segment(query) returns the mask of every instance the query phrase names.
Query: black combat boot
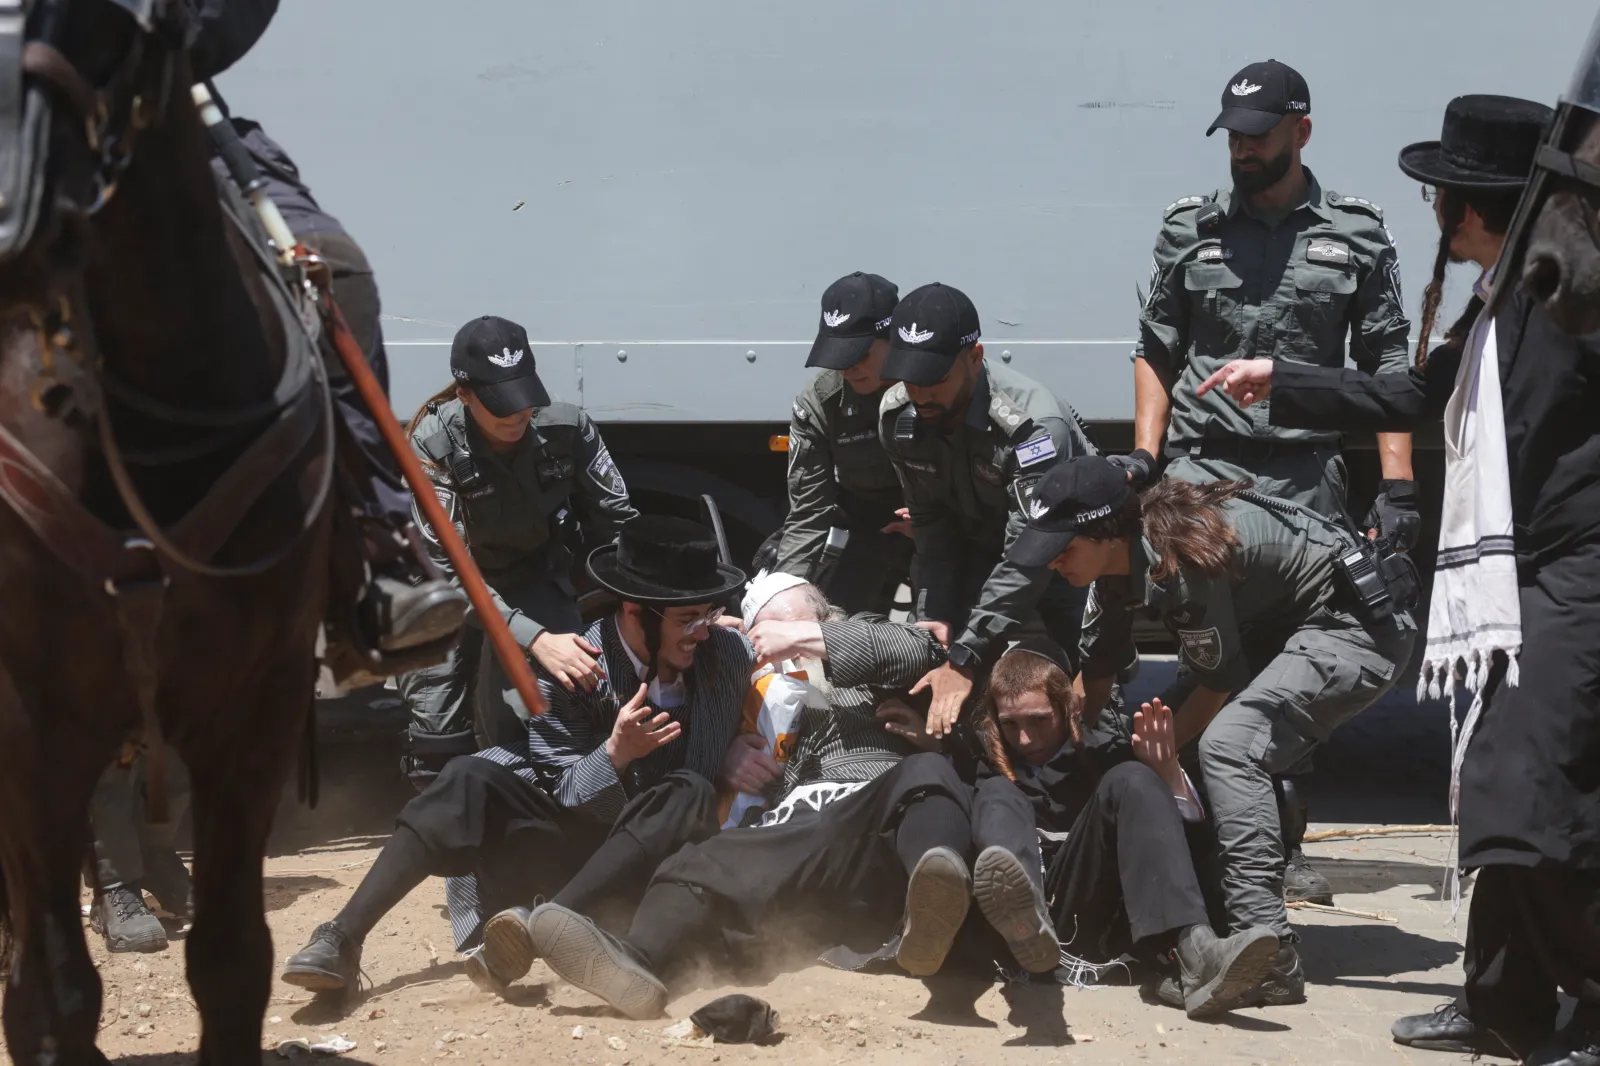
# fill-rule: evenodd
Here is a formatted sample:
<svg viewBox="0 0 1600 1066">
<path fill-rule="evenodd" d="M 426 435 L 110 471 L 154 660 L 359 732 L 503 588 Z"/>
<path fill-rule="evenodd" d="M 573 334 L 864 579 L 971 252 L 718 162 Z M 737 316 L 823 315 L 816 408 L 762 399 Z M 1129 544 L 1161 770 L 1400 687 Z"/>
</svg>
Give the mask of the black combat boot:
<svg viewBox="0 0 1600 1066">
<path fill-rule="evenodd" d="M 336 923 L 330 921 L 318 926 L 304 948 L 288 960 L 281 975 L 283 982 L 320 993 L 333 992 L 349 994 L 358 990 L 362 947 L 360 942 L 348 934 Z"/>
<path fill-rule="evenodd" d="M 91 928 L 103 935 L 107 950 L 112 953 L 164 951 L 169 945 L 165 929 L 146 904 L 141 889 L 136 885 L 118 885 L 103 891 L 91 904 L 90 921 Z"/>
<path fill-rule="evenodd" d="M 1305 1002 L 1305 977 L 1296 946 L 1290 941 L 1281 945 L 1269 970 L 1259 985 L 1245 994 L 1245 1006 L 1280 1006 L 1293 1005 Z"/>
<path fill-rule="evenodd" d="M 1208 925 L 1196 925 L 1183 930 L 1178 937 L 1177 956 L 1183 1006 L 1189 1017 L 1197 1019 L 1212 1017 L 1246 1004 L 1244 998 L 1250 990 L 1258 986 L 1271 967 L 1279 945 L 1278 937 L 1265 927 L 1253 927 L 1223 939 Z"/>
<path fill-rule="evenodd" d="M 1514 1054 L 1491 1032 L 1481 1029 L 1456 1007 L 1454 1001 L 1440 1006 L 1430 1013 L 1401 1017 L 1392 1024 L 1391 1033 L 1395 1043 L 1419 1049 L 1474 1055 L 1485 1054 L 1516 1058 Z"/>
<path fill-rule="evenodd" d="M 1526 1060 L 1527 1066 L 1600 1066 L 1600 1026 L 1585 1023 L 1581 1018 L 1575 1017 L 1567 1027 L 1539 1045 Z"/>
<path fill-rule="evenodd" d="M 1334 898 L 1332 887 L 1326 878 L 1310 866 L 1303 852 L 1303 840 L 1307 826 L 1307 803 L 1292 778 L 1277 778 L 1275 781 L 1286 862 L 1284 885 L 1285 902 L 1307 902 L 1325 906 L 1333 906 Z"/>
</svg>

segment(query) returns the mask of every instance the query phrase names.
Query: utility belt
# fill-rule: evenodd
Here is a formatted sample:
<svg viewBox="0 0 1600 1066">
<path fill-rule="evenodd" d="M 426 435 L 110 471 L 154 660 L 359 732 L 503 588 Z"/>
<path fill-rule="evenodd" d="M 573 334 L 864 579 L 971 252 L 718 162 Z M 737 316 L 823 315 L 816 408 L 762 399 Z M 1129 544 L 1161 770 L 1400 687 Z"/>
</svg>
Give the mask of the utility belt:
<svg viewBox="0 0 1600 1066">
<path fill-rule="evenodd" d="M 1170 460 L 1184 457 L 1221 459 L 1242 462 L 1263 462 L 1278 458 L 1311 457 L 1338 449 L 1337 441 L 1290 440 L 1229 436 L 1208 438 L 1190 442 L 1170 442 L 1163 448 L 1165 459 Z"/>
<path fill-rule="evenodd" d="M 1369 539 L 1360 530 L 1290 502 L 1247 491 L 1239 494 L 1241 498 L 1281 514 L 1306 516 L 1352 536 L 1355 543 L 1349 545 L 1333 560 L 1338 584 L 1332 603 L 1346 607 L 1366 625 L 1388 623 L 1396 613 L 1410 612 L 1419 605 L 1422 584 L 1416 567 L 1409 555 L 1393 551 L 1387 538 Z"/>
</svg>

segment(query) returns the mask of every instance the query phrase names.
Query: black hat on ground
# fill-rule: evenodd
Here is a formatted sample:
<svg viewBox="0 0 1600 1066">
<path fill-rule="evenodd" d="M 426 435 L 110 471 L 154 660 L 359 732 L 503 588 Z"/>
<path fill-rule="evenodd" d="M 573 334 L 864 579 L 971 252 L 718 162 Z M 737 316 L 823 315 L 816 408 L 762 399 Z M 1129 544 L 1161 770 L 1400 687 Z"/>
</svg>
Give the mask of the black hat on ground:
<svg viewBox="0 0 1600 1066">
<path fill-rule="evenodd" d="M 880 275 L 855 272 L 832 283 L 822 295 L 822 310 L 818 333 L 807 360 L 807 366 L 843 370 L 854 366 L 865 357 L 874 339 L 889 337 L 892 317 L 898 298 L 898 288 Z"/>
<path fill-rule="evenodd" d="M 969 298 L 959 290 L 938 282 L 920 287 L 906 295 L 895 308 L 892 323 L 891 349 L 882 372 L 884 377 L 920 386 L 933 386 L 948 375 L 959 352 L 977 343 L 981 335 L 977 311 Z"/>
<path fill-rule="evenodd" d="M 1069 460 L 1056 466 L 1039 481 L 1032 495 L 1028 524 L 1005 554 L 1007 559 L 1016 565 L 1034 567 L 1047 565 L 1064 551 L 1083 525 L 1114 515 L 1132 494 L 1125 471 L 1103 457 L 1087 456 Z"/>
<path fill-rule="evenodd" d="M 496 417 L 505 418 L 520 411 L 549 406 L 551 398 L 537 375 L 531 347 L 525 330 L 514 322 L 495 316 L 482 316 L 463 325 L 454 338 L 451 351 L 451 372 L 456 379 L 469 387 L 480 402 Z"/>
<path fill-rule="evenodd" d="M 1310 112 L 1310 93 L 1305 79 L 1291 67 L 1274 59 L 1259 63 L 1252 63 L 1233 76 L 1221 94 L 1221 112 L 1206 132 L 1208 137 L 1219 128 L 1254 136 L 1265 134 L 1287 115 L 1304 115 Z"/>
<path fill-rule="evenodd" d="M 1426 184 L 1469 190 L 1517 190 L 1527 183 L 1536 154 L 1555 111 L 1545 104 L 1513 97 L 1480 94 L 1456 97 L 1447 105 L 1440 139 L 1412 144 L 1399 153 L 1399 166 L 1406 175 Z"/>
<path fill-rule="evenodd" d="M 587 568 L 591 577 L 599 584 L 627 601 L 664 607 L 717 602 L 747 581 L 742 570 L 720 562 L 717 540 L 712 530 L 698 523 L 672 516 L 640 515 L 622 526 L 617 543 L 596 548 L 588 557 Z"/>
</svg>

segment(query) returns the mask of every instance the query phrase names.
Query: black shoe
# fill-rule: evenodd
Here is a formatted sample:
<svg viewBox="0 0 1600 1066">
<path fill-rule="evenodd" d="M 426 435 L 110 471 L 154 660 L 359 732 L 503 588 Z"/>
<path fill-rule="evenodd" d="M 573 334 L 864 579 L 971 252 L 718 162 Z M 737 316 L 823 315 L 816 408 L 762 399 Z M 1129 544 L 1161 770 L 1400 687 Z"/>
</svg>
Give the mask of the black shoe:
<svg viewBox="0 0 1600 1066">
<path fill-rule="evenodd" d="M 363 614 L 367 619 L 378 647 L 384 651 L 401 651 L 429 644 L 452 637 L 461 629 L 468 607 L 468 600 L 462 592 L 443 579 L 428 579 L 416 585 L 394 576 L 380 573 L 375 575 L 363 603 Z"/>
<path fill-rule="evenodd" d="M 1006 848 L 991 846 L 983 851 L 975 862 L 972 876 L 973 894 L 986 920 L 1005 938 L 1013 956 L 1019 964 L 1031 973 L 1050 973 L 1060 965 L 1060 946 L 1042 892 L 1035 885 L 1017 856 Z"/>
<path fill-rule="evenodd" d="M 1284 882 L 1284 898 L 1286 902 L 1307 902 L 1325 906 L 1333 906 L 1334 894 L 1331 885 L 1326 878 L 1309 865 L 1301 848 L 1295 845 L 1288 853 Z"/>
<path fill-rule="evenodd" d="M 936 847 L 925 853 L 911 874 L 906 892 L 905 922 L 895 960 L 902 969 L 913 976 L 924 977 L 936 974 L 942 966 L 970 907 L 973 888 L 971 875 L 963 858 L 950 848 Z"/>
<path fill-rule="evenodd" d="M 1477 1055 L 1482 1054 L 1516 1057 L 1495 1034 L 1480 1029 L 1458 1010 L 1454 1001 L 1438 1006 L 1431 1013 L 1401 1017 L 1392 1024 L 1391 1033 L 1395 1043 L 1418 1049 Z"/>
<path fill-rule="evenodd" d="M 579 988 L 598 997 L 631 1019 L 645 1020 L 660 1017 L 667 999 L 666 988 L 620 941 L 601 930 L 590 919 L 557 904 L 544 904 L 533 911 L 527 926 L 535 951 L 558 976 Z"/>
<path fill-rule="evenodd" d="M 1526 1066 L 1600 1066 L 1600 1029 L 1582 1025 L 1573 1022 L 1537 1047 L 1526 1061 Z"/>
<path fill-rule="evenodd" d="M 1284 943 L 1279 948 L 1276 959 L 1263 980 L 1257 987 L 1246 994 L 1244 1004 L 1251 1007 L 1295 1005 L 1306 1001 L 1305 988 L 1305 976 L 1297 949 L 1292 943 Z"/>
<path fill-rule="evenodd" d="M 144 901 L 142 892 L 137 885 L 119 885 L 102 892 L 91 905 L 90 920 L 91 929 L 103 935 L 107 950 L 112 953 L 159 952 L 168 948 L 168 938 L 164 928 Z"/>
<path fill-rule="evenodd" d="M 515 907 L 500 912 L 491 918 L 484 927 L 482 949 L 469 957 L 467 968 L 468 977 L 486 991 L 503 992 L 504 988 L 527 974 L 536 956 L 533 940 L 528 928 L 531 911 L 525 907 Z"/>
<path fill-rule="evenodd" d="M 1180 933 L 1177 951 L 1184 1008 L 1188 1016 L 1196 1019 L 1212 1017 L 1244 1005 L 1244 995 L 1261 984 L 1279 951 L 1279 938 L 1266 927 L 1254 927 L 1222 939 L 1208 925 L 1194 925 Z"/>
<path fill-rule="evenodd" d="M 318 926 L 304 948 L 286 962 L 281 978 L 286 983 L 317 992 L 353 992 L 358 990 L 362 944 L 333 922 L 329 921 Z"/>
</svg>

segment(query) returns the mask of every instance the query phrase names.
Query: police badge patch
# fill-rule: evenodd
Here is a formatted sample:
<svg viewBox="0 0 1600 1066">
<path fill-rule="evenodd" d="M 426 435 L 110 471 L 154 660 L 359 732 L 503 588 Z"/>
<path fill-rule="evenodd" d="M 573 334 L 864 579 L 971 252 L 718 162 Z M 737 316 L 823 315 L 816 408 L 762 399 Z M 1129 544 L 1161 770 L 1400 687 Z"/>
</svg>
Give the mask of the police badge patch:
<svg viewBox="0 0 1600 1066">
<path fill-rule="evenodd" d="M 1204 671 L 1216 670 L 1221 664 L 1222 653 L 1219 629 L 1212 627 L 1204 630 L 1194 630 L 1180 629 L 1178 633 L 1183 658 L 1187 659 L 1195 668 Z"/>
<path fill-rule="evenodd" d="M 1013 493 L 1019 512 L 1025 517 L 1037 517 L 1033 512 L 1034 492 L 1035 488 L 1042 479 L 1042 473 L 1016 478 L 1012 485 Z"/>
<path fill-rule="evenodd" d="M 452 523 L 456 523 L 456 494 L 452 489 L 435 484 L 434 489 L 435 495 L 446 516 Z M 439 540 L 430 522 L 426 519 L 417 503 L 413 500 L 413 508 L 414 518 L 419 529 L 430 542 L 438 544 Z"/>
<path fill-rule="evenodd" d="M 622 494 L 625 490 L 624 483 L 607 448 L 602 445 L 597 452 L 589 467 L 590 476 L 599 485 L 608 487 L 613 494 Z"/>
</svg>

